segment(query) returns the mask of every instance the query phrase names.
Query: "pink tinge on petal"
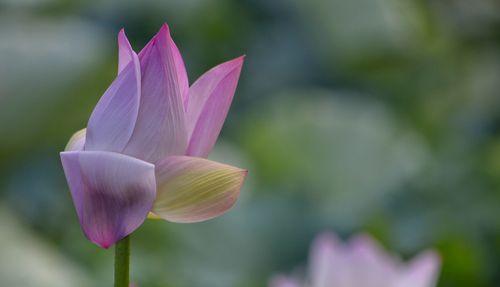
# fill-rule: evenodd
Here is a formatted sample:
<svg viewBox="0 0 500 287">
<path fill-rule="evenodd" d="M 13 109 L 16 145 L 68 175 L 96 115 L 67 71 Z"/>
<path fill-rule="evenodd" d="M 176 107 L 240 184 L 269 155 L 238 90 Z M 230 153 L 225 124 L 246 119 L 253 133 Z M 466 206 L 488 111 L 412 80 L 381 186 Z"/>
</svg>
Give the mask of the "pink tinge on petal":
<svg viewBox="0 0 500 287">
<path fill-rule="evenodd" d="M 371 284 L 375 287 L 383 287 L 392 284 L 396 280 L 398 273 L 398 268 L 401 264 L 398 258 L 393 257 L 383 249 L 383 247 L 371 236 L 367 234 L 361 234 L 350 239 L 347 246 L 350 265 L 349 269 L 350 274 L 350 280 L 355 286 Z"/>
<path fill-rule="evenodd" d="M 407 265 L 401 273 L 400 279 L 396 287 L 432 287 L 436 286 L 441 263 L 440 257 L 436 252 L 432 251 L 428 251 L 419 255 L 415 258 Z"/>
<path fill-rule="evenodd" d="M 118 66 L 118 74 L 131 62 L 133 61 L 133 55 L 134 53 L 132 48 L 126 36 L 124 29 L 121 29 L 118 35 L 118 49 L 119 53 Z"/>
<path fill-rule="evenodd" d="M 350 254 L 352 254 L 355 259 L 365 264 L 369 264 L 374 265 L 387 270 L 391 272 L 395 270 L 399 265 L 401 263 L 398 258 L 391 256 L 391 254 L 387 253 L 378 241 L 377 241 L 371 236 L 367 234 L 361 234 L 355 236 L 349 240 L 348 246 Z"/>
<path fill-rule="evenodd" d="M 243 63 L 245 57 L 240 57 L 219 65 L 210 70 L 200 77 L 189 89 L 186 113 L 186 121 L 189 140 L 188 148 L 185 154 L 190 156 L 207 157 L 215 144 L 228 112 L 237 86 Z"/>
<path fill-rule="evenodd" d="M 276 275 L 278 276 L 274 276 L 269 282 L 268 286 L 271 287 L 301 287 L 301 285 L 296 279 L 281 275 Z M 316 287 L 314 284 L 313 287 Z"/>
<path fill-rule="evenodd" d="M 183 101 L 183 105 L 186 110 L 187 101 L 188 101 L 189 82 L 185 65 L 182 57 L 180 52 L 175 43 L 171 37 L 168 37 L 169 45 L 171 49 L 173 60 L 175 64 L 179 86 L 180 93 L 182 97 Z"/>
<path fill-rule="evenodd" d="M 189 86 L 189 82 L 184 61 L 180 52 L 177 46 L 170 35 L 170 30 L 167 24 L 163 24 L 158 34 L 150 40 L 146 46 L 140 51 L 139 56 L 142 59 L 145 54 L 149 51 L 151 45 L 156 42 L 159 35 L 161 33 L 167 34 L 167 44 L 166 51 L 172 54 L 172 61 L 175 66 L 176 75 L 178 82 L 180 94 L 181 94 L 183 99 L 183 103 L 186 103 L 187 101 Z"/>
<path fill-rule="evenodd" d="M 333 276 L 335 272 L 339 271 L 338 269 L 334 269 L 334 264 L 336 257 L 341 257 L 343 252 L 342 244 L 335 234 L 327 232 L 325 232 L 316 237 L 312 245 L 309 262 L 309 272 L 312 285 L 316 287 L 327 287 L 338 280 L 340 279 Z"/>
<path fill-rule="evenodd" d="M 141 79 L 139 59 L 133 50 L 128 50 L 129 54 L 132 59 L 131 63 L 125 67 L 101 98 L 93 111 L 88 123 L 86 137 L 85 150 L 97 150 L 117 152 L 122 152 L 129 141 L 134 129 L 138 115 L 141 92 Z"/>
<path fill-rule="evenodd" d="M 187 145 L 187 135 L 185 125 L 185 117 L 182 97 L 184 81 L 188 81 L 183 68 L 182 60 L 170 36 L 168 28 L 165 24 L 158 33 L 139 54 L 142 76 L 142 88 L 139 112 L 134 131 L 124 153 L 146 161 L 154 163 L 160 159 L 170 155 L 183 155 Z"/>
<path fill-rule="evenodd" d="M 304 285 L 310 287 L 335 287 L 339 286 L 362 287 L 435 287 L 436 285 L 441 262 L 439 255 L 432 251 L 424 252 L 407 264 L 404 263 L 396 257 L 385 251 L 379 243 L 372 237 L 366 234 L 356 235 L 346 243 L 341 242 L 335 234 L 326 232 L 318 235 L 312 244 L 307 278 Z M 280 275 L 272 278 L 268 287 L 279 287 L 298 286 L 294 278 Z"/>
<path fill-rule="evenodd" d="M 107 248 L 132 232 L 142 224 L 151 208 L 156 195 L 155 167 L 151 164 L 137 159 L 116 153 L 96 151 L 82 151 L 80 152 L 61 152 L 61 158 L 64 170 L 70 189 L 72 197 L 82 229 L 88 239 L 103 248 Z"/>
</svg>

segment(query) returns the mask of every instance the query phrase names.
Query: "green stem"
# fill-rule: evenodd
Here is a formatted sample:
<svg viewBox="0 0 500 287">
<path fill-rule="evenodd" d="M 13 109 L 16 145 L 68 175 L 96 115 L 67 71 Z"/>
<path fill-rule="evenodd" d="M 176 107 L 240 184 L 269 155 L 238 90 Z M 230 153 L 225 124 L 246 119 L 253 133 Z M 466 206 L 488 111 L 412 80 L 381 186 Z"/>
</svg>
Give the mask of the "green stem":
<svg viewBox="0 0 500 287">
<path fill-rule="evenodd" d="M 128 236 L 116 243 L 115 250 L 115 280 L 114 287 L 129 287 L 129 272 L 130 250 L 130 237 Z"/>
</svg>

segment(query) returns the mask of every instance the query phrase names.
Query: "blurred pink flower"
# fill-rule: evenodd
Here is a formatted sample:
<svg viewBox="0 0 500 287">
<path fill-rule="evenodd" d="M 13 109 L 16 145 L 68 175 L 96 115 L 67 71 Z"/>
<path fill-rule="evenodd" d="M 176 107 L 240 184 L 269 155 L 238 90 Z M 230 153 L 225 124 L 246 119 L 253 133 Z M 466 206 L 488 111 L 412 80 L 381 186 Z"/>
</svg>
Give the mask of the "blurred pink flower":
<svg viewBox="0 0 500 287">
<path fill-rule="evenodd" d="M 435 287 L 440 267 L 440 258 L 434 251 L 427 251 L 421 254 L 406 264 L 396 257 L 384 251 L 378 243 L 371 237 L 367 235 L 359 235 L 351 239 L 346 243 L 342 243 L 333 233 L 324 233 L 316 238 L 312 246 L 309 259 L 308 278 L 304 280 L 299 280 L 295 277 L 279 275 L 271 279 L 269 286 L 274 287 Z"/>
<path fill-rule="evenodd" d="M 244 58 L 240 57 L 217 66 L 204 74 L 190 86 L 182 57 L 171 37 L 166 23 L 138 55 L 134 52 L 123 30 L 118 34 L 119 58 L 118 75 L 99 101 L 93 111 L 86 128 L 74 134 L 61 156 L 62 162 L 73 200 L 82 229 L 89 240 L 105 249 L 129 234 L 141 225 L 149 213 L 156 217 L 175 222 L 197 222 L 213 218 L 220 215 L 232 207 L 239 195 L 240 189 L 247 172 L 238 168 L 204 159 L 213 148 L 228 112 L 238 81 Z"/>
</svg>

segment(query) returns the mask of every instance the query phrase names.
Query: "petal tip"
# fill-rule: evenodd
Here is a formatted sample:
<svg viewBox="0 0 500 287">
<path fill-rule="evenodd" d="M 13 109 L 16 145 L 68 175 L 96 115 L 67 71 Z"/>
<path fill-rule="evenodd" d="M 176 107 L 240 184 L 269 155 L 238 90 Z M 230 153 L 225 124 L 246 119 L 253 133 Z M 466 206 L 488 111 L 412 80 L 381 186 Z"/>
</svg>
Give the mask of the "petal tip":
<svg viewBox="0 0 500 287">
<path fill-rule="evenodd" d="M 227 71 L 229 72 L 234 70 L 238 68 L 241 68 L 245 60 L 246 56 L 247 55 L 242 55 L 238 57 L 228 61 L 222 64 L 223 66 L 224 64 L 226 65 L 230 67 L 231 68 Z"/>
<path fill-rule="evenodd" d="M 104 249 L 108 249 L 115 244 L 120 240 L 123 239 L 124 235 L 120 237 L 111 239 L 111 238 L 106 239 L 104 240 L 101 238 L 98 239 L 94 238 L 87 237 L 90 241 L 99 247 Z"/>
<path fill-rule="evenodd" d="M 160 31 L 163 31 L 169 33 L 170 29 L 168 24 L 167 23 L 163 23 L 160 29 Z"/>
<path fill-rule="evenodd" d="M 125 45 L 126 49 L 130 47 L 131 50 L 128 39 L 126 35 L 124 27 L 119 30 L 118 37 L 118 41 L 120 45 Z"/>
<path fill-rule="evenodd" d="M 242 186 L 248 175 L 248 172 L 250 172 L 246 169 L 240 169 L 240 174 L 241 172 L 242 176 L 241 182 L 239 188 L 241 189 Z"/>
<path fill-rule="evenodd" d="M 154 38 L 153 41 L 155 42 L 159 40 L 160 39 L 170 39 L 170 29 L 168 25 L 169 24 L 163 23 L 161 27 L 157 34 Z"/>
<path fill-rule="evenodd" d="M 238 57 L 233 60 L 234 61 L 244 62 L 244 61 L 246 58 L 246 54 L 244 54 Z"/>
<path fill-rule="evenodd" d="M 110 247 L 114 244 L 110 243 L 106 242 L 107 243 L 102 243 L 94 242 L 95 244 L 104 249 L 109 249 L 109 247 Z"/>
</svg>

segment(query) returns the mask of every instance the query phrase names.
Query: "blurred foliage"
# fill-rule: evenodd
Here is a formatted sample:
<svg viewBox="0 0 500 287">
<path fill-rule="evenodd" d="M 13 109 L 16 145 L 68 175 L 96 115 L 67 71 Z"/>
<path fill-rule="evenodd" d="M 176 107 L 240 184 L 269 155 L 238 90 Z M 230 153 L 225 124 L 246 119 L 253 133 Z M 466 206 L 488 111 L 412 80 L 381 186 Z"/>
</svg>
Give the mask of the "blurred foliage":
<svg viewBox="0 0 500 287">
<path fill-rule="evenodd" d="M 213 158 L 250 169 L 250 176 L 237 206 L 227 216 L 190 226 L 150 220 L 133 235 L 132 277 L 143 287 L 169 286 L 238 287 L 264 286 L 271 275 L 305 263 L 310 241 L 320 230 L 331 229 L 345 236 L 363 229 L 372 233 L 391 249 L 408 257 L 427 247 L 436 247 L 444 261 L 439 287 L 464 286 L 492 287 L 500 285 L 500 92 L 500 2 L 493 0 L 313 0 L 309 1 L 221 0 L 122 1 L 0 0 L 0 183 L 1 245 L 0 276 L 10 286 L 68 286 L 111 286 L 112 251 L 103 251 L 83 239 L 57 156 L 71 134 L 85 125 L 93 107 L 116 73 L 116 33 L 123 26 L 137 51 L 167 21 L 186 61 L 191 82 L 215 64 L 246 53 L 246 62 L 234 103 Z"/>
</svg>

